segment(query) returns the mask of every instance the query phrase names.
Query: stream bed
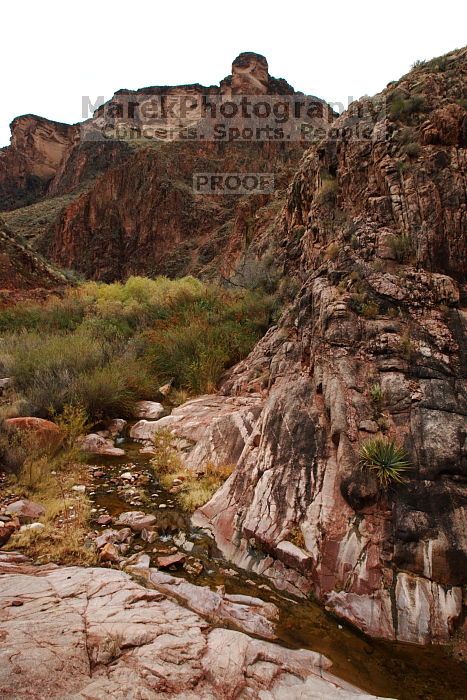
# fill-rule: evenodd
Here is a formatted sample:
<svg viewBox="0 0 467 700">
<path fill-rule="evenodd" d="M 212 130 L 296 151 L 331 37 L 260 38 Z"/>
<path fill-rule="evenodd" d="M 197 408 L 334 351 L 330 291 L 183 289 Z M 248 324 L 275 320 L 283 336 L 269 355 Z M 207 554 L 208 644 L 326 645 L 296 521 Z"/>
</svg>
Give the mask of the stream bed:
<svg viewBox="0 0 467 700">
<path fill-rule="evenodd" d="M 373 694 L 405 700 L 459 700 L 467 695 L 467 670 L 465 665 L 451 656 L 448 648 L 436 646 L 422 647 L 414 645 L 373 640 L 326 612 L 322 606 L 311 600 L 296 599 L 289 594 L 276 590 L 269 579 L 238 569 L 223 558 L 212 539 L 203 532 L 191 526 L 189 516 L 179 508 L 174 494 L 162 488 L 151 468 L 150 456 L 140 453 L 140 444 L 128 441 L 121 445 L 126 453 L 124 457 L 94 457 L 88 461 L 94 474 L 90 497 L 94 502 L 93 516 L 111 515 L 114 519 L 125 511 L 140 511 L 157 516 L 157 532 L 150 544 L 137 535 L 125 556 L 143 552 L 150 556 L 152 567 L 157 567 L 157 557 L 169 555 L 177 551 L 186 555 L 185 566 L 176 565 L 164 570 L 174 576 L 180 576 L 194 584 L 209 587 L 214 590 L 221 585 L 227 593 L 251 595 L 275 604 L 280 612 L 277 643 L 290 648 L 305 648 L 323 653 L 333 662 L 332 673 Z M 94 525 L 96 531 L 119 527 L 115 523 L 111 525 Z"/>
</svg>

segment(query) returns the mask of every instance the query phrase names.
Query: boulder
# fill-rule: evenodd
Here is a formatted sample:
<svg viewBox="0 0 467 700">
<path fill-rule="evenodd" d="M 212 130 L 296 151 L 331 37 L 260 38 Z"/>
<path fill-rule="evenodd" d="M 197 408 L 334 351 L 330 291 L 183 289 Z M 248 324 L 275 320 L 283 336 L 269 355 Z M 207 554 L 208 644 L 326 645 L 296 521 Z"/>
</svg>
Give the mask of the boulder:
<svg viewBox="0 0 467 700">
<path fill-rule="evenodd" d="M 0 546 L 2 546 L 7 543 L 10 538 L 15 531 L 16 528 L 12 525 L 2 525 L 4 524 L 0 525 Z"/>
<path fill-rule="evenodd" d="M 170 415 L 155 421 L 141 420 L 134 424 L 130 430 L 130 437 L 135 440 L 146 441 L 152 441 L 155 435 L 159 432 L 168 428 L 174 421 L 173 417 Z"/>
<path fill-rule="evenodd" d="M 97 454 L 105 456 L 124 456 L 125 452 L 123 449 L 115 447 L 112 441 L 98 434 L 92 433 L 77 439 L 77 443 L 81 451 L 90 454 Z"/>
<path fill-rule="evenodd" d="M 157 402 L 149 401 L 140 401 L 136 403 L 135 417 L 143 419 L 152 420 L 156 420 L 162 417 L 165 410 L 162 404 Z"/>
<path fill-rule="evenodd" d="M 118 563 L 120 559 L 119 552 L 116 546 L 110 542 L 104 545 L 104 546 L 99 553 L 99 559 L 103 562 Z"/>
<path fill-rule="evenodd" d="M 19 433 L 30 433 L 34 435 L 34 438 L 40 446 L 46 449 L 52 449 L 58 447 L 61 443 L 63 439 L 63 434 L 59 427 L 51 421 L 35 417 L 19 417 L 15 418 L 10 418 L 5 420 L 5 425 L 11 430 L 17 431 Z"/>
<path fill-rule="evenodd" d="M 127 425 L 127 421 L 123 419 L 116 418 L 109 421 L 106 426 L 106 430 L 110 437 L 115 437 L 123 433 Z"/>
<path fill-rule="evenodd" d="M 99 549 L 103 547 L 109 543 L 122 543 L 126 541 L 131 537 L 132 533 L 130 528 L 123 528 L 118 530 L 112 529 L 108 529 L 103 531 L 101 535 L 96 538 L 95 543 L 96 547 Z"/>
<path fill-rule="evenodd" d="M 135 532 L 140 532 L 156 524 L 157 520 L 156 516 L 139 511 L 130 511 L 121 513 L 116 521 L 116 524 L 121 525 L 125 525 Z"/>
<path fill-rule="evenodd" d="M 178 552 L 171 555 L 159 557 L 157 559 L 157 565 L 162 568 L 167 568 L 171 566 L 177 566 L 183 564 L 187 556 L 180 552 Z"/>
<path fill-rule="evenodd" d="M 43 506 L 28 500 L 18 500 L 8 505 L 6 509 L 7 515 L 16 516 L 22 524 L 37 520 L 45 514 L 45 510 Z"/>
</svg>

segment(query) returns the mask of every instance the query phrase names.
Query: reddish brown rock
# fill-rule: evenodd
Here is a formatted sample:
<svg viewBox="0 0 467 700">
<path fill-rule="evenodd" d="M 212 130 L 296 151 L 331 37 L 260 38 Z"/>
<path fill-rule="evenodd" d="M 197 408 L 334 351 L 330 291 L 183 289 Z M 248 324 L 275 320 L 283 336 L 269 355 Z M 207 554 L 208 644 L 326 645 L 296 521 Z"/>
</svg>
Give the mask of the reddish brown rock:
<svg viewBox="0 0 467 700">
<path fill-rule="evenodd" d="M 3 525 L 3 523 L 0 527 L 0 546 L 2 546 L 7 543 L 11 536 L 15 531 L 15 527 L 7 524 Z"/>
<path fill-rule="evenodd" d="M 461 283 L 465 281 L 467 188 L 465 117 L 457 102 L 467 75 L 467 48 L 448 55 L 449 75 L 429 65 L 419 67 L 382 93 L 389 111 L 372 120 L 364 100 L 356 105 L 372 138 L 325 138 L 307 152 L 293 181 L 283 216 L 283 243 L 287 270 L 304 282 L 296 300 L 245 361 L 229 372 L 220 390 L 224 396 L 246 396 L 259 374 L 269 377 L 260 415 L 231 478 L 193 518 L 195 524 L 211 529 L 223 553 L 234 562 L 270 577 L 276 586 L 304 596 L 311 590 L 329 607 L 371 635 L 419 643 L 446 643 L 462 620 L 461 586 L 467 577 L 467 493 L 465 483 L 465 416 L 467 412 L 465 373 L 466 326 Z M 403 446 L 412 465 L 404 481 L 385 491 L 361 464 L 360 447 L 373 434 Z M 343 130 L 355 126 L 355 110 L 338 117 L 333 127 Z M 303 539 L 302 554 L 285 543 L 297 529 Z M 375 401 L 370 391 L 375 384 L 381 388 L 381 398 Z M 410 157 L 404 145 L 409 137 L 415 144 Z"/>
<path fill-rule="evenodd" d="M 26 500 L 18 500 L 8 505 L 5 512 L 9 515 L 17 517 L 20 523 L 26 523 L 37 520 L 45 514 L 45 510 L 42 505 Z"/>
<path fill-rule="evenodd" d="M 58 447 L 63 439 L 63 435 L 60 429 L 55 423 L 41 418 L 33 417 L 19 417 L 5 420 L 5 425 L 11 430 L 26 434 L 29 433 L 33 434 L 35 440 L 44 447 Z"/>
<path fill-rule="evenodd" d="M 118 550 L 116 546 L 110 542 L 104 545 L 104 546 L 99 553 L 99 559 L 103 562 L 118 563 L 120 559 Z"/>
<path fill-rule="evenodd" d="M 167 568 L 171 566 L 177 566 L 183 564 L 186 559 L 186 555 L 179 552 L 168 556 L 158 557 L 157 560 L 157 565 L 162 568 Z"/>
</svg>

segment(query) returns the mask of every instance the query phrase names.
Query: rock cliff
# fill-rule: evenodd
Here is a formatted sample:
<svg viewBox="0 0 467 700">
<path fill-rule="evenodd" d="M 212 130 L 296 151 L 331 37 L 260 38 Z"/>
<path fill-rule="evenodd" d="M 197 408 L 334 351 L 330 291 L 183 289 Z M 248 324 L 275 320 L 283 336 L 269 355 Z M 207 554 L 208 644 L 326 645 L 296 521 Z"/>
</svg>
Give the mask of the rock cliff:
<svg viewBox="0 0 467 700">
<path fill-rule="evenodd" d="M 37 250 L 61 266 L 74 269 L 89 277 L 106 281 L 124 278 L 133 273 L 178 275 L 190 273 L 214 276 L 229 276 L 259 257 L 270 246 L 275 216 L 284 203 L 285 192 L 304 150 L 305 143 L 266 140 L 235 143 L 230 137 L 218 141 L 149 139 L 138 132 L 144 122 L 143 106 L 152 99 L 165 106 L 168 114 L 156 123 L 169 133 L 180 126 L 197 128 L 201 120 L 200 107 L 203 99 L 212 100 L 216 110 L 220 101 L 242 95 L 267 97 L 300 95 L 284 80 L 270 77 L 265 57 L 249 52 L 238 55 L 232 65 L 232 73 L 215 86 L 196 85 L 149 87 L 134 91 L 120 90 L 85 123 L 70 127 L 34 117 L 22 117 L 12 123 L 12 145 L 0 151 L 0 210 L 15 209 L 42 199 L 54 206 L 40 209 L 41 227 L 35 226 L 35 211 L 17 212 L 8 220 L 12 230 L 26 235 Z M 219 173 L 274 173 L 274 192 L 257 195 L 199 194 L 193 191 L 193 175 L 200 172 Z M 321 99 L 313 98 L 317 121 L 333 119 L 333 113 Z M 126 130 L 127 140 L 106 140 L 102 135 L 109 128 Z M 186 115 L 182 106 L 192 98 L 198 106 Z M 62 204 L 57 197 L 69 194 Z"/>
<path fill-rule="evenodd" d="M 77 128 L 32 115 L 17 117 L 11 124 L 11 143 L 9 147 L 0 149 L 0 210 L 7 210 L 30 204 L 46 193 L 48 185 L 58 171 L 60 165 L 72 147 L 78 135 Z"/>
<path fill-rule="evenodd" d="M 364 113 L 365 101 L 357 103 L 333 124 L 336 138 L 327 137 L 307 152 L 291 185 L 283 217 L 283 245 L 290 274 L 299 275 L 303 284 L 294 304 L 252 352 L 224 381 L 222 392 L 228 396 L 256 393 L 263 397 L 263 407 L 255 427 L 246 438 L 237 469 L 213 499 L 195 515 L 195 522 L 211 530 L 224 553 L 237 563 L 269 575 L 277 585 L 299 594 L 315 593 L 329 608 L 372 635 L 411 642 L 446 642 L 462 620 L 462 587 L 467 577 L 466 397 L 465 358 L 466 311 L 463 302 L 466 253 L 466 116 L 464 96 L 467 58 L 466 48 L 416 68 L 398 82 L 391 85 L 378 97 L 387 107 L 369 127 L 370 139 L 345 138 L 358 113 Z M 360 448 L 373 436 L 395 441 L 406 449 L 411 466 L 404 482 L 382 489 L 370 471 L 361 467 Z"/>
</svg>

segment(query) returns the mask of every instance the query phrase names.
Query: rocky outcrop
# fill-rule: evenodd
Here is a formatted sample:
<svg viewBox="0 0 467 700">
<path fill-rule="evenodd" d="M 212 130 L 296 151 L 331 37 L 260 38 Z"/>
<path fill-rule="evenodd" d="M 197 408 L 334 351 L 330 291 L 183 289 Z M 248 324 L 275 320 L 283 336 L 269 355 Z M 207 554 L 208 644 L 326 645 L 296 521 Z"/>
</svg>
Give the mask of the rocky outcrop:
<svg viewBox="0 0 467 700">
<path fill-rule="evenodd" d="M 192 400 L 174 409 L 170 415 L 155 421 L 140 420 L 130 429 L 130 435 L 133 439 L 148 443 L 149 447 L 155 436 L 162 431 L 172 434 L 182 453 L 184 464 L 194 471 L 201 470 L 209 463 L 218 466 L 235 464 L 239 458 L 259 416 L 263 402 L 260 395 L 251 395 L 247 397 L 224 397 L 212 395 L 205 395 Z"/>
<path fill-rule="evenodd" d="M 326 138 L 308 151 L 292 184 L 283 221 L 283 242 L 289 270 L 304 282 L 294 304 L 247 358 L 226 377 L 222 391 L 227 396 L 245 396 L 267 378 L 267 398 L 232 476 L 193 520 L 211 531 L 224 554 L 238 564 L 270 576 L 276 586 L 298 594 L 314 593 L 331 609 L 371 635 L 411 642 L 447 642 L 463 618 L 462 586 L 467 579 L 466 396 L 465 362 L 466 320 L 461 284 L 465 271 L 466 213 L 465 110 L 458 103 L 466 73 L 466 49 L 447 56 L 440 71 L 434 63 L 419 67 L 382 93 L 387 109 L 369 124 L 362 101 L 333 124 L 338 139 Z M 403 446 L 411 465 L 403 481 L 384 489 L 372 473 L 361 466 L 360 449 L 374 435 Z M 345 137 L 360 111 L 368 128 L 368 139 Z M 413 137 L 416 147 L 402 148 Z"/>
<path fill-rule="evenodd" d="M 28 296 L 35 295 L 40 298 L 54 290 L 58 290 L 66 284 L 66 278 L 39 256 L 24 243 L 18 240 L 0 217 L 0 288 L 3 294 L 3 301 L 17 298 L 18 291 L 24 291 Z"/>
<path fill-rule="evenodd" d="M 55 122 L 33 115 L 27 115 L 16 118 L 11 125 L 11 145 L 0 150 L 0 210 L 12 209 L 29 204 L 45 194 L 48 185 L 58 171 L 62 162 L 71 150 L 78 135 L 77 127 Z"/>
<path fill-rule="evenodd" d="M 155 571 L 157 586 L 164 587 L 165 593 L 138 585 L 126 574 L 115 570 L 47 567 L 32 567 L 20 555 L 10 554 L 0 556 L 1 635 L 7 643 L 1 647 L 0 684 L 2 698 L 100 698 L 105 696 L 124 699 L 136 694 L 149 700 L 170 697 L 183 699 L 253 697 L 287 698 L 314 697 L 334 699 L 375 697 L 361 692 L 329 673 L 330 662 L 323 655 L 310 651 L 285 649 L 237 630 L 248 623 L 248 615 L 235 617 L 236 630 L 228 629 L 218 622 L 216 627 L 205 619 L 205 607 L 199 601 L 200 615 L 172 599 L 170 577 Z M 244 605 L 246 611 L 249 601 L 230 601 L 231 607 Z M 201 595 L 184 590 L 185 598 Z"/>
</svg>

